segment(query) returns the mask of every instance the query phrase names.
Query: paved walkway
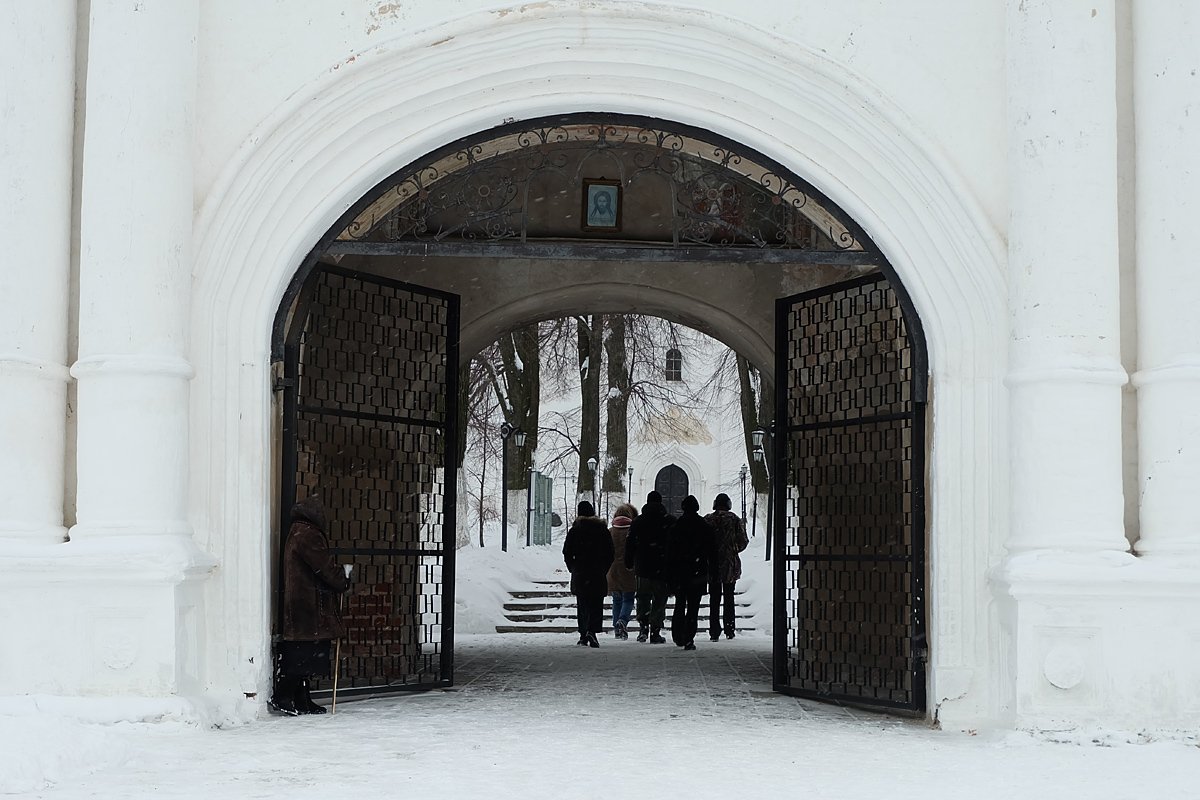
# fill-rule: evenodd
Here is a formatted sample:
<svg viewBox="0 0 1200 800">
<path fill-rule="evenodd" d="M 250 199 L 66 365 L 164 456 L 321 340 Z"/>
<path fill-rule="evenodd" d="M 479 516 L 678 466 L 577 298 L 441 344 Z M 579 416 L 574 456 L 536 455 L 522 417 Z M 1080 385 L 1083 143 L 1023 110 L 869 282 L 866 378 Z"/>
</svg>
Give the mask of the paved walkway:
<svg viewBox="0 0 1200 800">
<path fill-rule="evenodd" d="M 226 730 L 205 730 L 179 725 L 107 726 L 95 746 L 112 757 L 113 764 L 90 776 L 67 779 L 37 795 L 52 798 L 313 798 L 352 797 L 534 799 L 639 797 L 740 798 L 970 798 L 974 800 L 1082 797 L 1168 800 L 1197 797 L 1200 749 L 1180 743 L 1108 747 L 1050 744 L 1017 733 L 974 734 L 930 730 L 924 723 L 798 700 L 769 692 L 770 639 L 760 634 L 716 643 L 700 642 L 695 652 L 603 637 L 600 650 L 575 647 L 573 635 L 490 635 L 459 638 L 457 686 L 451 690 L 339 704 L 337 715 L 263 719 L 254 724 Z"/>
<path fill-rule="evenodd" d="M 574 712 L 594 716 L 607 713 L 643 723 L 679 719 L 707 719 L 741 726 L 751 719 L 851 721 L 870 718 L 873 724 L 888 726 L 912 723 L 895 718 L 787 697 L 771 691 L 771 639 L 761 634 L 711 643 L 705 634 L 697 638 L 697 651 L 685 652 L 671 643 L 660 645 L 615 640 L 602 634 L 600 650 L 574 646 L 577 634 L 564 635 L 525 635 L 501 648 L 488 637 L 470 637 L 456 646 L 456 688 L 468 696 L 469 702 L 501 708 L 531 695 L 541 702 L 553 698 Z"/>
</svg>

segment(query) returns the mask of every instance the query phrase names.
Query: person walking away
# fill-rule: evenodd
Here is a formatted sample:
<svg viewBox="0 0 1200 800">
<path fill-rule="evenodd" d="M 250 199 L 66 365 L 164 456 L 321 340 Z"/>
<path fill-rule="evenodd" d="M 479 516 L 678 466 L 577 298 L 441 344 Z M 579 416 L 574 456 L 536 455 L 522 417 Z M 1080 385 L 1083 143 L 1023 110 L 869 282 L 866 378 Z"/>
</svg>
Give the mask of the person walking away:
<svg viewBox="0 0 1200 800">
<path fill-rule="evenodd" d="M 666 643 L 661 634 L 665 621 L 665 610 L 670 588 L 667 579 L 667 552 L 668 530 L 675 520 L 673 515 L 668 514 L 659 491 L 650 491 L 640 515 L 632 521 L 626 543 L 624 563 L 635 572 L 636 580 L 636 613 L 640 629 L 636 641 L 644 643 L 648 639 L 653 644 Z"/>
<path fill-rule="evenodd" d="M 734 601 L 735 586 L 741 575 L 742 567 L 739 553 L 745 550 L 749 544 L 744 521 L 731 511 L 732 503 L 728 495 L 721 493 L 716 496 L 713 505 L 713 512 L 703 518 L 713 528 L 714 540 L 712 571 L 709 590 L 709 632 L 711 641 L 718 641 L 723 628 L 726 639 L 734 639 L 736 630 L 736 615 Z"/>
<path fill-rule="evenodd" d="M 670 529 L 668 552 L 669 573 L 673 592 L 676 597 L 672 620 L 672 638 L 676 645 L 688 650 L 696 650 L 694 640 L 698 625 L 699 604 L 709 584 L 713 546 L 713 529 L 698 513 L 700 505 L 694 496 L 688 495 L 681 503 L 682 514 Z"/>
<path fill-rule="evenodd" d="M 342 636 L 344 631 L 336 596 L 349 590 L 349 566 L 338 566 L 329 550 L 325 513 L 319 499 L 309 498 L 295 504 L 291 511 L 291 523 L 283 553 L 283 630 L 276 662 L 275 688 L 269 706 L 278 712 L 289 715 L 326 713 L 326 709 L 312 701 L 310 694 L 310 680 L 315 677 L 328 677 L 330 673 L 331 641 Z"/>
<path fill-rule="evenodd" d="M 629 504 L 621 504 L 616 510 L 610 528 L 610 532 L 614 549 L 614 561 L 608 572 L 608 589 L 611 595 L 612 605 L 614 635 L 616 639 L 628 640 L 627 628 L 633 612 L 636 586 L 636 577 L 631 569 L 625 565 L 624 556 L 630 525 L 637 516 L 637 509 Z"/>
<path fill-rule="evenodd" d="M 567 533 L 563 548 L 564 559 L 571 576 L 570 589 L 577 599 L 578 644 L 596 648 L 600 647 L 597 636 L 601 629 L 603 616 L 603 602 L 607 589 L 607 573 L 614 559 L 613 542 L 606 525 L 597 517 L 591 502 L 579 502 L 576 518 Z"/>
</svg>

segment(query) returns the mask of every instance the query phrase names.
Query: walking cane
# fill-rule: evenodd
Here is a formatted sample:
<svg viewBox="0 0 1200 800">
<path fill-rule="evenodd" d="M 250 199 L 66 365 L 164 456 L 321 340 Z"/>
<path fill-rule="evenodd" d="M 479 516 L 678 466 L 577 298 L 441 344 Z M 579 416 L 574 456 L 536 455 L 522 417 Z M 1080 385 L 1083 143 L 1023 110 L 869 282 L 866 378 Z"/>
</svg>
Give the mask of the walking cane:
<svg viewBox="0 0 1200 800">
<path fill-rule="evenodd" d="M 335 645 L 335 657 L 332 694 L 332 700 L 331 713 L 336 714 L 336 709 L 338 683 L 340 668 L 340 649 L 341 637 L 339 636 Z M 342 595 L 338 596 L 338 604 L 339 618 L 341 618 L 342 606 Z"/>
<path fill-rule="evenodd" d="M 336 713 L 337 692 L 340 669 L 340 646 L 342 636 L 339 636 L 335 645 L 335 658 L 332 695 L 331 713 Z M 338 616 L 340 622 L 342 618 L 342 609 L 344 594 L 338 594 Z M 348 582 L 353 571 L 353 564 L 344 564 L 343 567 Z M 343 636 L 344 634 L 344 623 L 343 625 Z"/>
</svg>

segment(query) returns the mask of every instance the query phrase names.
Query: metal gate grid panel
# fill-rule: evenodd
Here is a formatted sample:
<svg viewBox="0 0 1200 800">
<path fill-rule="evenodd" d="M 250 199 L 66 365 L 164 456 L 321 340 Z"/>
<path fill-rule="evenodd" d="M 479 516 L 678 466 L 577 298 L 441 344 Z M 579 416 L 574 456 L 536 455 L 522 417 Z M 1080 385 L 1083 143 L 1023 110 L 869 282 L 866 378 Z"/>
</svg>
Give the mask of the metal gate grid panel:
<svg viewBox="0 0 1200 800">
<path fill-rule="evenodd" d="M 775 687 L 793 694 L 889 707 L 924 709 L 924 524 L 923 491 L 924 404 L 913 399 L 917 373 L 900 303 L 883 276 L 870 276 L 779 301 L 777 310 L 779 398 L 775 471 L 776 511 L 781 536 L 777 539 Z"/>
<path fill-rule="evenodd" d="M 286 384 L 296 387 L 285 406 L 285 475 L 294 474 L 294 488 L 284 485 L 284 507 L 290 507 L 289 495 L 318 494 L 327 508 L 330 545 L 340 562 L 355 564 L 353 584 L 342 611 L 346 629 L 340 652 L 339 691 L 347 694 L 448 685 L 452 679 L 453 538 L 455 505 L 451 441 L 457 395 L 457 297 L 381 278 L 323 266 L 315 270 L 304 292 L 285 360 Z"/>
</svg>

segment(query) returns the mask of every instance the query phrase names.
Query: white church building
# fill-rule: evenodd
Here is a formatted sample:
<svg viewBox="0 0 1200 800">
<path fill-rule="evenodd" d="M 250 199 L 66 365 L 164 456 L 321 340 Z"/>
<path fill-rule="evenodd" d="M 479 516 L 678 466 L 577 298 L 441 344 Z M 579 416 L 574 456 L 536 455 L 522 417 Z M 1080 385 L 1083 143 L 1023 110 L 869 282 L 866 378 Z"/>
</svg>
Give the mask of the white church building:
<svg viewBox="0 0 1200 800">
<path fill-rule="evenodd" d="M 0 271 L 0 694 L 144 697 L 207 719 L 253 719 L 270 693 L 279 541 L 292 500 L 319 491 L 332 511 L 331 537 L 372 589 L 350 601 L 350 638 L 388 607 L 386 651 L 347 645 L 350 691 L 452 683 L 456 366 L 503 332 L 554 315 L 624 311 L 662 316 L 704 331 L 750 359 L 777 387 L 771 451 L 776 521 L 775 689 L 913 712 L 944 726 L 1192 731 L 1200 724 L 1200 55 L 1200 5 L 1190 0 L 916 0 L 904 3 L 549 0 L 535 3 L 350 0 L 46 0 L 5 4 L 0 16 L 0 225 L 7 243 Z"/>
</svg>

